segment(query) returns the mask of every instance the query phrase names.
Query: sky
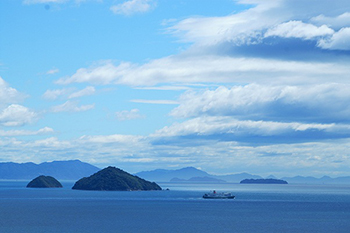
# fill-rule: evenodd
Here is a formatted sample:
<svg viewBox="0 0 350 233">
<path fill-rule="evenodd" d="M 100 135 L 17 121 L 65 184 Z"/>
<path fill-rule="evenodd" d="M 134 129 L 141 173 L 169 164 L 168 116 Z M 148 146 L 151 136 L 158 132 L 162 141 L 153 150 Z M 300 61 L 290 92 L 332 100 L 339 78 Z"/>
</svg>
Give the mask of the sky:
<svg viewBox="0 0 350 233">
<path fill-rule="evenodd" d="M 264 176 L 273 175 L 278 177 L 299 175 L 320 177 L 326 175 L 333 177 L 350 175 L 350 6 L 347 0 L 121 0 L 1 0 L 0 8 L 0 162 L 40 162 L 77 159 L 101 167 L 112 165 L 131 172 L 159 169 L 175 169 L 192 166 L 214 174 L 227 174 L 247 172 Z"/>
</svg>

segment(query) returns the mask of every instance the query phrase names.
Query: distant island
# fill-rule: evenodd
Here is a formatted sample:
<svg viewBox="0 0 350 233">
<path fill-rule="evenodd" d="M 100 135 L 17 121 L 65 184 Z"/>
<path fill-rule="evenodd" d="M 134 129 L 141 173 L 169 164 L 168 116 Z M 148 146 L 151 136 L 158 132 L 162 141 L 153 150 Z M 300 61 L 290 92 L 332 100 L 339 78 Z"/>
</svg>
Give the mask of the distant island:
<svg viewBox="0 0 350 233">
<path fill-rule="evenodd" d="M 161 190 L 161 187 L 154 182 L 151 182 L 132 175 L 120 169 L 110 166 L 94 174 L 89 177 L 85 177 L 77 181 L 71 189 L 84 190 L 95 190 L 116 191 L 124 191 L 147 190 Z"/>
<path fill-rule="evenodd" d="M 28 183 L 26 187 L 29 188 L 62 188 L 62 184 L 57 180 L 54 177 L 41 175 L 37 177 Z"/>
<path fill-rule="evenodd" d="M 288 184 L 288 182 L 284 180 L 276 179 L 245 179 L 240 182 L 242 184 Z"/>
</svg>

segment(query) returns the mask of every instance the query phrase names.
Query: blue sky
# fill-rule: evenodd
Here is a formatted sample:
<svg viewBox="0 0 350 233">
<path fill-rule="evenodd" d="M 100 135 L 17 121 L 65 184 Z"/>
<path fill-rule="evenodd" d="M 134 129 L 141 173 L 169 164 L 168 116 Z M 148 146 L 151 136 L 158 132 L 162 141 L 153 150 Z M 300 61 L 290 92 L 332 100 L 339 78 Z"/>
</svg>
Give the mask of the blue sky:
<svg viewBox="0 0 350 233">
<path fill-rule="evenodd" d="M 28 162 L 79 159 L 101 167 L 113 165 L 131 172 L 161 168 L 173 169 L 192 166 L 217 174 L 247 172 L 263 175 L 287 176 L 291 175 L 338 176 L 350 175 L 350 59 L 350 6 L 346 0 L 200 0 L 181 1 L 148 0 L 5 0 L 0 2 L 0 161 Z"/>
</svg>

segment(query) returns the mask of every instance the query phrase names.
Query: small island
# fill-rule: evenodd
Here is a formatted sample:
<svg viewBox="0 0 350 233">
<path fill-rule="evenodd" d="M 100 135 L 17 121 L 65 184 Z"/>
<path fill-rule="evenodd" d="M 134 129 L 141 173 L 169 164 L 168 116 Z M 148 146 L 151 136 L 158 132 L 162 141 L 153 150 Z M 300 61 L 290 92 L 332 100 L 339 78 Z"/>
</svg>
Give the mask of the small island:
<svg viewBox="0 0 350 233">
<path fill-rule="evenodd" d="M 242 184 L 288 184 L 288 182 L 284 180 L 276 179 L 245 179 L 240 182 Z"/>
<path fill-rule="evenodd" d="M 62 188 L 62 184 L 57 180 L 54 177 L 50 176 L 46 176 L 42 175 L 37 177 L 28 183 L 26 187 L 29 188 Z"/>
<path fill-rule="evenodd" d="M 161 190 L 161 187 L 154 182 L 147 181 L 136 176 L 134 176 L 120 169 L 110 166 L 94 174 L 89 177 L 85 177 L 77 181 L 71 189 L 84 190 L 117 191 L 126 191 L 147 190 Z"/>
</svg>

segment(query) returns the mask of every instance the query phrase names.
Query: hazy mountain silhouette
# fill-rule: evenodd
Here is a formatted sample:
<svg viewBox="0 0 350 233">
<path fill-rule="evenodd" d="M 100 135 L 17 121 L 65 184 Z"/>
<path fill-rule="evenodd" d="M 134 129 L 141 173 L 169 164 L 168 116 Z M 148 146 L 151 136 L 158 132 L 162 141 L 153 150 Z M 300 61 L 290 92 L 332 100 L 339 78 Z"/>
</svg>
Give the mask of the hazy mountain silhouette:
<svg viewBox="0 0 350 233">
<path fill-rule="evenodd" d="M 168 182 L 172 179 L 174 178 L 183 179 L 187 180 L 193 177 L 210 177 L 211 175 L 205 172 L 200 170 L 193 167 L 187 167 L 176 170 L 172 170 L 158 169 L 151 171 L 145 171 L 134 174 L 144 179 L 153 181 L 158 182 Z"/>
<path fill-rule="evenodd" d="M 177 180 L 182 180 L 193 181 L 193 182 L 197 181 L 201 178 L 212 178 L 211 181 L 217 180 L 219 182 L 225 181 L 227 182 L 238 183 L 244 179 L 258 179 L 262 177 L 245 173 L 226 175 L 219 176 L 217 175 L 212 175 L 204 171 L 197 169 L 193 167 L 187 167 L 180 169 L 174 170 L 156 169 L 158 170 L 146 171 L 136 173 L 136 175 L 145 179 L 151 180 L 157 182 L 167 182 Z"/>
<path fill-rule="evenodd" d="M 5 179 L 30 180 L 36 177 L 41 175 L 52 176 L 60 180 L 76 180 L 90 175 L 100 170 L 99 168 L 87 163 L 82 162 L 78 160 L 72 160 L 68 161 L 61 161 L 45 162 L 40 164 L 30 163 L 16 163 L 10 162 L 0 163 L 0 179 Z"/>
<path fill-rule="evenodd" d="M 210 183 L 215 182 L 215 178 L 218 183 L 224 181 L 232 183 L 239 183 L 245 179 L 260 179 L 264 178 L 258 175 L 254 175 L 247 173 L 243 173 L 224 175 L 212 175 L 204 171 L 192 167 L 180 168 L 182 169 L 172 170 L 158 169 L 150 171 L 143 171 L 135 174 L 138 176 L 145 179 L 157 182 L 197 182 L 200 180 L 210 180 Z M 293 177 L 285 177 L 279 178 L 286 181 L 290 184 L 329 184 L 350 184 L 350 176 L 342 177 L 332 178 L 328 176 L 324 176 L 320 178 L 316 178 L 311 176 L 306 177 L 302 176 L 297 176 Z M 271 175 L 266 178 L 271 179 L 277 179 L 275 176 Z"/>
</svg>

